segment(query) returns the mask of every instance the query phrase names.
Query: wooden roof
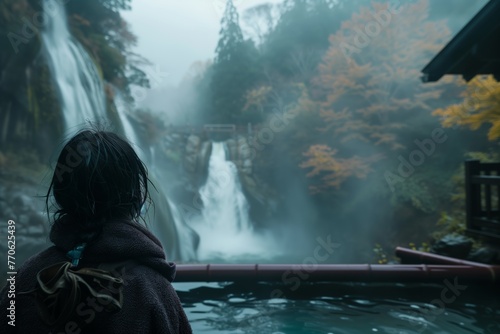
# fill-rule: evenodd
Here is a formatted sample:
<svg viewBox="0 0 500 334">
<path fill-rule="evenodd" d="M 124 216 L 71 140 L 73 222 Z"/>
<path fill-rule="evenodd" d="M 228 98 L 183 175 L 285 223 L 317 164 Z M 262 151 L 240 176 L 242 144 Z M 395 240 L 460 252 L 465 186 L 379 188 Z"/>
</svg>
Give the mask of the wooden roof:
<svg viewBox="0 0 500 334">
<path fill-rule="evenodd" d="M 422 71 L 423 75 L 421 79 L 425 82 L 434 82 L 439 80 L 443 76 L 447 74 L 458 75 L 462 75 L 466 81 L 470 81 L 474 76 L 482 74 L 493 74 L 498 81 L 500 81 L 500 0 L 490 0 L 468 23 L 431 61 Z"/>
</svg>

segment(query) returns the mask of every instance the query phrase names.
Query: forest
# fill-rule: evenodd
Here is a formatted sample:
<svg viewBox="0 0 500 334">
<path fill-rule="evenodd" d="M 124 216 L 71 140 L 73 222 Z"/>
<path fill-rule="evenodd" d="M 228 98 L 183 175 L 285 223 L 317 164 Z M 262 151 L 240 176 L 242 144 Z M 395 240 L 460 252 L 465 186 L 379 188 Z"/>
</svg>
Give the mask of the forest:
<svg viewBox="0 0 500 334">
<path fill-rule="evenodd" d="M 133 108 L 130 118 L 143 143 L 158 147 L 158 168 L 170 170 L 166 183 L 181 187 L 174 180 L 184 180 L 189 173 L 179 167 L 185 154 L 184 147 L 166 147 L 158 144 L 174 134 L 172 128 L 178 125 L 230 124 L 239 129 L 252 129 L 254 136 L 247 149 L 252 168 L 252 179 L 277 203 L 267 220 L 256 225 L 284 231 L 288 228 L 305 229 L 312 235 L 328 235 L 344 245 L 335 261 L 344 262 L 366 261 L 384 263 L 395 261 L 392 251 L 398 245 L 427 250 L 439 239 L 448 234 L 463 235 L 465 228 L 464 160 L 477 158 L 483 162 L 500 161 L 498 147 L 500 135 L 500 83 L 490 76 L 477 76 L 468 83 L 458 76 L 447 76 L 436 83 L 422 83 L 421 70 L 449 41 L 461 26 L 450 18 L 446 19 L 440 1 L 412 0 L 404 3 L 361 0 L 285 0 L 281 3 L 263 3 L 239 13 L 233 1 L 229 0 L 224 12 L 214 58 L 195 63 L 175 92 L 178 98 L 174 112 L 183 121 L 169 120 L 155 110 Z M 29 187 L 38 184 L 54 158 L 54 147 L 60 143 L 64 130 L 62 111 L 43 52 L 42 31 L 47 19 L 39 0 L 3 0 L 0 6 L 0 179 Z M 150 79 L 144 69 L 149 61 L 133 51 L 138 39 L 120 13 L 130 9 L 130 0 L 61 1 L 65 3 L 70 32 L 90 56 L 104 84 L 107 119 L 118 120 L 117 106 L 113 103 L 117 89 L 132 106 L 135 88 L 150 89 Z M 458 10 L 468 10 L 469 0 L 456 1 Z M 474 240 L 474 248 L 481 248 L 480 241 Z M 123 132 L 123 125 L 117 125 L 115 130 Z"/>
</svg>

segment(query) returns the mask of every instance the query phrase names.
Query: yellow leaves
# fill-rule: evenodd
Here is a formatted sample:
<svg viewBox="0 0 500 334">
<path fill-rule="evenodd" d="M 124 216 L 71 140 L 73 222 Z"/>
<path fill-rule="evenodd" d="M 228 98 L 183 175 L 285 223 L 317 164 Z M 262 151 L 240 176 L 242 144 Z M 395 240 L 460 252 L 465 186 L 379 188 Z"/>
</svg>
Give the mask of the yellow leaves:
<svg viewBox="0 0 500 334">
<path fill-rule="evenodd" d="M 387 264 L 388 262 L 387 254 L 386 253 L 382 246 L 380 244 L 376 243 L 374 248 L 373 249 L 373 250 L 376 255 L 378 264 Z"/>
<path fill-rule="evenodd" d="M 491 141 L 493 141 L 499 138 L 500 136 L 500 122 L 498 119 L 497 121 L 493 123 L 493 125 L 488 133 L 488 139 Z"/>
<path fill-rule="evenodd" d="M 433 112 L 433 115 L 440 116 L 441 118 L 441 123 L 443 127 L 448 128 L 452 127 L 456 125 L 464 125 L 462 121 L 463 121 L 463 113 L 461 105 L 452 105 L 447 108 L 443 109 L 438 109 Z"/>
<path fill-rule="evenodd" d="M 497 140 L 500 136 L 500 84 L 491 76 L 475 78 L 467 84 L 466 90 L 462 95 L 464 98 L 461 103 L 449 106 L 445 108 L 438 109 L 433 112 L 434 115 L 441 117 L 441 122 L 444 127 L 463 126 L 468 126 L 471 130 L 476 130 L 486 123 L 491 125 L 488 134 L 488 139 L 492 141 Z"/>
<path fill-rule="evenodd" d="M 379 132 L 371 135 L 372 138 L 377 139 L 377 141 L 375 143 L 376 146 L 383 144 L 390 144 L 394 142 L 396 138 L 395 139 L 395 135 L 385 132 Z"/>
</svg>

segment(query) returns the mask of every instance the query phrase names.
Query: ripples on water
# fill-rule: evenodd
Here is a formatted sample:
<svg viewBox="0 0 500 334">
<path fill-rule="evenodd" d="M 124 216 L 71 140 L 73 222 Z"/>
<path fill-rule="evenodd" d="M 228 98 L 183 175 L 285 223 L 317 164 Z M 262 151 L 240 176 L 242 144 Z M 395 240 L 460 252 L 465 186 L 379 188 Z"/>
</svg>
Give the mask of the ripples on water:
<svg viewBox="0 0 500 334">
<path fill-rule="evenodd" d="M 193 327 L 194 333 L 249 333 L 270 334 L 323 333 L 341 334 L 362 333 L 417 334 L 427 333 L 438 334 L 448 333 L 453 334 L 469 333 L 500 334 L 500 287 L 480 288 L 470 286 L 458 296 L 454 302 L 446 305 L 444 310 L 435 307 L 431 302 L 440 298 L 444 286 L 435 285 L 369 284 L 308 284 L 304 282 L 296 291 L 291 291 L 289 286 L 262 283 L 258 284 L 174 283 Z M 272 291 L 281 290 L 284 298 L 270 298 Z"/>
</svg>

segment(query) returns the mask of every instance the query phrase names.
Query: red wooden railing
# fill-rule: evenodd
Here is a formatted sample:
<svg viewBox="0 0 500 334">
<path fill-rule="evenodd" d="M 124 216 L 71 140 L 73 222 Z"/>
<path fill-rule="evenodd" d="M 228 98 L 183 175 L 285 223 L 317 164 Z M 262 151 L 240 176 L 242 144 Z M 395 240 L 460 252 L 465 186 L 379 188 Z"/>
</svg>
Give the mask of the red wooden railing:
<svg viewBox="0 0 500 334">
<path fill-rule="evenodd" d="M 286 283 L 287 278 L 296 277 L 308 282 L 401 282 L 442 283 L 444 279 L 456 280 L 465 283 L 485 283 L 500 284 L 500 266 L 494 266 L 459 260 L 447 257 L 415 251 L 398 247 L 395 253 L 404 260 L 416 261 L 424 264 L 379 265 L 375 264 L 323 264 L 319 265 L 277 264 L 189 264 L 177 266 L 176 282 L 246 282 L 269 281 Z"/>
</svg>

